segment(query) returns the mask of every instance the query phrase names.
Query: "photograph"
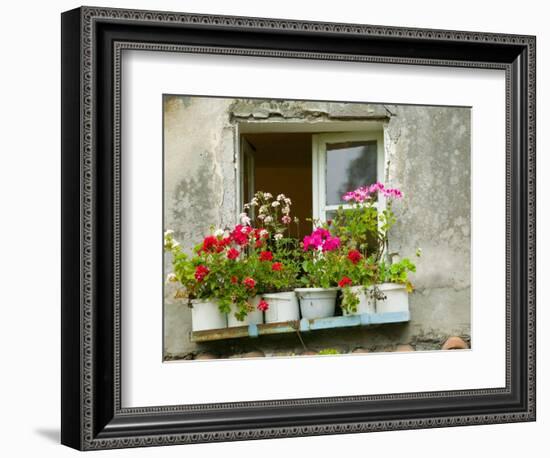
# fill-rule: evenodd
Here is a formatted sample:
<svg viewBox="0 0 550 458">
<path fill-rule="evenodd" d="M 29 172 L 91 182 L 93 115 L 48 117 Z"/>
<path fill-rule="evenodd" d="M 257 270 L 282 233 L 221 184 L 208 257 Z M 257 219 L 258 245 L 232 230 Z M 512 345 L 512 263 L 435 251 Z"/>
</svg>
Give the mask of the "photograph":
<svg viewBox="0 0 550 458">
<path fill-rule="evenodd" d="M 242 358 L 313 357 L 420 351 L 468 350 L 474 347 L 471 338 L 471 107 L 247 98 L 163 93 L 163 235 L 164 271 L 158 275 L 163 284 L 163 362 Z"/>
</svg>

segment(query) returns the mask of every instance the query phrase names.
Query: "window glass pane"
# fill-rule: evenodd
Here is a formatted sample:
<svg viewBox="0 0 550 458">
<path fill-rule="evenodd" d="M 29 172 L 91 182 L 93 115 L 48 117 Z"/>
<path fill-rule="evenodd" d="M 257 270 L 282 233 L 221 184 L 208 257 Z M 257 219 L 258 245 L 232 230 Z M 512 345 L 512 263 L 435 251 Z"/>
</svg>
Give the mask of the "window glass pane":
<svg viewBox="0 0 550 458">
<path fill-rule="evenodd" d="M 343 202 L 341 199 L 346 192 L 353 190 L 360 186 L 372 184 L 377 181 L 377 141 L 371 141 L 331 143 L 326 145 L 326 205 L 335 205 Z"/>
</svg>

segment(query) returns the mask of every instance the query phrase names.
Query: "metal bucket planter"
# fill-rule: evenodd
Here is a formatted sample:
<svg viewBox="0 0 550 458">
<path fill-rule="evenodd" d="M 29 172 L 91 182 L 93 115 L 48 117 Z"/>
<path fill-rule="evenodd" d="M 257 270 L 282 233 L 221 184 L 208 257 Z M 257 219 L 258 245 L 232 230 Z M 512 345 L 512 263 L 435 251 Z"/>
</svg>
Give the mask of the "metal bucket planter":
<svg viewBox="0 0 550 458">
<path fill-rule="evenodd" d="M 336 299 L 337 293 L 339 288 L 298 288 L 295 290 L 300 302 L 300 309 L 302 317 L 306 319 L 312 319 L 332 317 L 335 313 Z"/>
<path fill-rule="evenodd" d="M 300 313 L 298 299 L 294 291 L 290 291 L 288 292 L 284 292 L 264 294 L 263 299 L 268 303 L 269 307 L 265 312 L 265 322 L 270 323 L 300 320 Z"/>
<path fill-rule="evenodd" d="M 238 307 L 236 305 L 232 305 L 227 319 L 228 321 L 228 327 L 247 326 L 251 324 L 261 324 L 264 322 L 263 311 L 258 310 L 257 306 L 261 299 L 261 296 L 258 295 L 248 300 L 249 304 L 253 306 L 253 310 L 247 314 L 243 321 L 239 321 L 235 316 L 235 314 L 238 310 Z"/>
<path fill-rule="evenodd" d="M 394 283 L 384 283 L 376 286 L 386 298 L 376 300 L 376 313 L 400 312 L 409 311 L 409 306 L 408 293 L 405 285 Z"/>
<path fill-rule="evenodd" d="M 191 301 L 192 315 L 192 327 L 193 331 L 202 331 L 214 329 L 227 328 L 227 315 L 219 311 L 217 300 L 202 300 L 196 299 Z"/>
<path fill-rule="evenodd" d="M 375 300 L 370 293 L 372 288 L 365 289 L 365 287 L 361 286 L 353 286 L 349 289 L 359 297 L 359 302 L 357 305 L 357 310 L 354 312 L 349 312 L 343 309 L 342 311 L 344 316 L 354 315 L 371 314 L 375 313 Z"/>
</svg>

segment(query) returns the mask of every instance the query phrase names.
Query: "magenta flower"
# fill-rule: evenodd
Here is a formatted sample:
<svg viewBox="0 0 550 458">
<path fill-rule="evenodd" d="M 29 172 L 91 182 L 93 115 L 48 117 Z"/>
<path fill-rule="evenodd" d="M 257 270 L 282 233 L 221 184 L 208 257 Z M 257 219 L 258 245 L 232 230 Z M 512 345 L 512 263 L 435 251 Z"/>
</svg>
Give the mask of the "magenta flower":
<svg viewBox="0 0 550 458">
<path fill-rule="evenodd" d="M 363 186 L 358 188 L 353 191 L 348 192 L 342 196 L 342 199 L 347 202 L 353 201 L 357 203 L 362 203 L 370 198 L 377 193 L 382 193 L 385 197 L 392 198 L 401 198 L 403 195 L 401 191 L 397 189 L 393 188 L 386 188 L 381 182 L 377 182 L 369 186 Z"/>
<path fill-rule="evenodd" d="M 304 251 L 311 249 L 320 249 L 324 252 L 328 251 L 332 251 L 340 247 L 340 239 L 337 237 L 332 237 L 327 229 L 322 228 L 318 228 L 313 231 L 311 235 L 304 237 L 303 242 L 303 247 Z"/>
</svg>

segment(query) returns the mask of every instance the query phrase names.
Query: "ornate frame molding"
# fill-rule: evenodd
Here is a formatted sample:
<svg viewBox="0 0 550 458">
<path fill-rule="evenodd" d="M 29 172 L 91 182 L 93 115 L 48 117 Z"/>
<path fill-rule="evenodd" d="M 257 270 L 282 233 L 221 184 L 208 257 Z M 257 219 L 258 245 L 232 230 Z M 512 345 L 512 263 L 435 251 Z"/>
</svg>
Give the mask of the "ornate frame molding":
<svg viewBox="0 0 550 458">
<path fill-rule="evenodd" d="M 80 251 L 76 257 L 64 257 L 62 262 L 78 270 L 79 285 L 77 291 L 80 305 L 77 313 L 72 302 L 63 304 L 64 326 L 78 324 L 78 342 L 72 334 L 64 338 L 63 345 L 78 345 L 78 355 L 64 353 L 63 383 L 79 393 L 66 399 L 63 405 L 63 443 L 81 449 L 96 449 L 343 433 L 527 421 L 535 419 L 535 96 L 535 38 L 531 36 L 312 22 L 289 20 L 205 15 L 84 7 L 64 14 L 65 39 L 78 38 L 78 67 L 68 61 L 63 64 L 67 80 L 78 78 L 78 128 L 77 138 L 64 138 L 63 159 L 73 170 L 78 159 L 79 176 L 64 174 L 67 180 L 78 180 L 78 214 L 67 214 L 66 231 L 77 229 Z M 123 409 L 120 402 L 120 127 L 121 52 L 125 49 L 159 51 L 321 59 L 477 68 L 492 68 L 506 70 L 507 137 L 506 141 L 507 173 L 506 248 L 507 382 L 505 388 L 497 389 L 309 399 Z M 431 43 L 490 45 L 519 50 L 518 59 L 526 60 L 518 76 L 517 62 L 499 61 L 392 56 L 329 52 L 284 50 L 243 47 L 180 44 L 113 39 L 112 61 L 113 79 L 112 160 L 113 191 L 111 196 L 114 216 L 109 234 L 112 238 L 113 283 L 110 293 L 113 299 L 112 342 L 113 365 L 111 430 L 104 425 L 108 413 L 99 413 L 104 388 L 98 388 L 98 308 L 102 307 L 98 297 L 97 252 L 106 249 L 98 243 L 98 207 L 104 203 L 99 196 L 97 141 L 99 129 L 98 112 L 99 61 L 98 26 L 106 23 L 113 30 L 118 26 L 173 25 L 174 30 L 183 27 L 256 33 L 262 31 L 289 33 L 302 37 L 329 36 L 356 36 L 362 39 L 379 38 Z M 410 400 L 511 394 L 516 375 L 511 372 L 513 353 L 511 342 L 512 327 L 515 322 L 511 282 L 518 261 L 513 263 L 512 236 L 515 230 L 522 238 L 525 260 L 523 284 L 525 299 L 525 335 L 524 402 L 520 410 L 501 413 L 429 416 L 378 421 L 350 421 L 294 426 L 279 426 L 196 432 L 132 433 L 123 418 L 180 415 L 190 412 L 229 411 L 245 408 L 292 407 L 365 401 Z M 517 150 L 520 139 L 512 135 L 517 116 L 525 116 L 525 148 Z M 526 195 L 523 204 L 510 189 L 517 179 L 525 184 Z M 519 178 L 514 152 L 524 154 L 525 171 Z M 524 107 L 517 107 L 517 87 L 513 87 L 513 77 L 516 84 L 525 85 L 525 95 L 520 100 Z M 527 220 L 523 226 L 512 206 L 521 204 Z M 66 50 L 67 59 L 75 58 L 75 51 Z M 76 142 L 80 152 L 78 158 L 74 158 Z M 77 418 L 78 428 L 67 424 Z M 63 123 L 67 129 L 75 127 L 67 121 Z M 74 99 L 74 90 L 65 99 Z M 78 406 L 72 405 L 78 397 Z"/>
</svg>

